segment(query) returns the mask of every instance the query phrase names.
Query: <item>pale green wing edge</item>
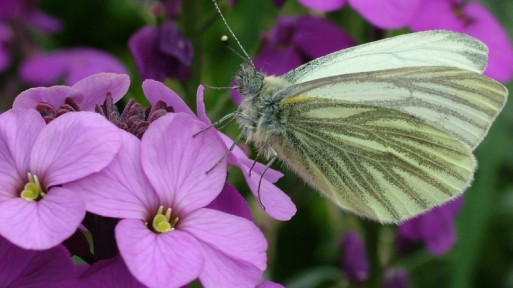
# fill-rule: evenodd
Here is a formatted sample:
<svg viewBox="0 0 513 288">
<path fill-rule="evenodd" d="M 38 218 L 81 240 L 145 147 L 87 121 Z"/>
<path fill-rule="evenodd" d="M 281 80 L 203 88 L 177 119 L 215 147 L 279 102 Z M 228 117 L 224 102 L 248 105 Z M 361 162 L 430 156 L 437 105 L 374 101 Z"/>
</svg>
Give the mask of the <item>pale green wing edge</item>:
<svg viewBox="0 0 513 288">
<path fill-rule="evenodd" d="M 406 34 L 360 45 L 332 53 L 309 62 L 285 74 L 283 78 L 290 83 L 294 84 L 337 75 L 370 71 L 392 69 L 403 67 L 428 66 L 448 66 L 471 71 L 482 74 L 487 64 L 488 48 L 480 41 L 467 35 L 445 30 L 432 30 L 421 32 Z"/>
<path fill-rule="evenodd" d="M 270 143 L 284 162 L 307 182 L 343 209 L 385 223 L 396 223 L 406 220 L 459 195 L 470 185 L 476 165 L 475 159 L 469 147 L 451 135 L 424 122 L 416 117 L 391 109 L 349 102 L 338 99 L 329 100 L 309 97 L 298 96 L 291 98 L 281 105 L 284 133 L 278 137 L 271 139 Z"/>
<path fill-rule="evenodd" d="M 300 95 L 331 100 L 340 100 L 393 109 L 403 113 L 411 115 L 429 124 L 445 131 L 474 149 L 486 135 L 492 123 L 506 103 L 508 92 L 505 86 L 490 78 L 473 72 L 449 67 L 408 67 L 404 68 L 342 75 L 324 78 L 290 86 L 280 92 L 280 98 L 286 99 L 292 95 Z"/>
</svg>

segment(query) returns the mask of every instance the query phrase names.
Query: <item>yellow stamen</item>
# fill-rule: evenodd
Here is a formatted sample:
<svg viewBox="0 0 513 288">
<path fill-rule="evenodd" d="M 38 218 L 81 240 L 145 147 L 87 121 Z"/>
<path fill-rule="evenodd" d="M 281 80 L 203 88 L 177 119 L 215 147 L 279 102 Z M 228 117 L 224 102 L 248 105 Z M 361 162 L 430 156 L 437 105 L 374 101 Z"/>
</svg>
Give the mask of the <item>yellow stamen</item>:
<svg viewBox="0 0 513 288">
<path fill-rule="evenodd" d="M 39 200 L 46 195 L 46 194 L 41 186 L 41 185 L 37 176 L 38 175 L 33 175 L 29 172 L 27 175 L 28 181 L 25 185 L 20 195 L 21 198 L 26 200 L 29 201 L 35 201 Z"/>
<path fill-rule="evenodd" d="M 163 233 L 171 231 L 172 231 L 176 228 L 174 228 L 178 221 L 178 217 L 176 217 L 172 220 L 170 221 L 172 209 L 168 208 L 165 213 L 164 215 L 163 212 L 164 207 L 160 206 L 156 214 L 153 219 L 152 223 L 152 227 L 155 232 L 159 233 Z"/>
</svg>

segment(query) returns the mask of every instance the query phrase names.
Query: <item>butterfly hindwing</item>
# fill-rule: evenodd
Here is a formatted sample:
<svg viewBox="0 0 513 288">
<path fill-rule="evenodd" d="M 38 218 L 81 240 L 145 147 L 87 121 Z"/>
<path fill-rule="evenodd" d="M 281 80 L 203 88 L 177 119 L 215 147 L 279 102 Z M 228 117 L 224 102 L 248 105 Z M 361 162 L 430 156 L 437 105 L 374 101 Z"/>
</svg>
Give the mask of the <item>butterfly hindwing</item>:
<svg viewBox="0 0 513 288">
<path fill-rule="evenodd" d="M 469 147 L 451 135 L 410 115 L 387 108 L 349 102 L 337 99 L 328 100 L 304 96 L 296 96 L 283 103 L 283 114 L 286 124 L 286 133 L 271 144 L 285 162 L 303 178 L 342 208 L 385 223 L 398 222 L 416 215 L 431 207 L 438 205 L 460 194 L 469 186 L 476 164 Z"/>
</svg>

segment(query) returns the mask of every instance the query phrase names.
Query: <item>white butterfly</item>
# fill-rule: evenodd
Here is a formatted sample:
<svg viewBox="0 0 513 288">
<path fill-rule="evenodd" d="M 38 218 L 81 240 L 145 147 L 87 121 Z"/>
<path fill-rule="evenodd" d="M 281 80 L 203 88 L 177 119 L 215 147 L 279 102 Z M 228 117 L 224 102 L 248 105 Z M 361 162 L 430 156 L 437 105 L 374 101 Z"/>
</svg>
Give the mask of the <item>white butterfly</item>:
<svg viewBox="0 0 513 288">
<path fill-rule="evenodd" d="M 476 166 L 473 151 L 487 133 L 492 123 L 505 104 L 508 91 L 501 83 L 482 75 L 487 63 L 487 47 L 481 42 L 469 36 L 449 31 L 426 31 L 386 39 L 342 50 L 314 60 L 299 67 L 280 77 L 266 76 L 255 69 L 251 63 L 244 64 L 235 79 L 244 100 L 234 115 L 242 129 L 242 135 L 272 162 L 278 157 L 307 182 L 343 209 L 385 223 L 403 221 L 462 194 L 471 183 Z"/>
</svg>

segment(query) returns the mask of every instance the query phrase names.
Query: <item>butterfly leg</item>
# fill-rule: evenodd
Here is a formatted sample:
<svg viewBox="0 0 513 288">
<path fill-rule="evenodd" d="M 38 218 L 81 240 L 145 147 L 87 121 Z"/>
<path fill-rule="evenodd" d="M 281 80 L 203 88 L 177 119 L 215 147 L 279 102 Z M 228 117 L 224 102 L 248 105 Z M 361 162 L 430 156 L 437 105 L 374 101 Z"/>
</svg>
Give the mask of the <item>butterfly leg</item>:
<svg viewBox="0 0 513 288">
<path fill-rule="evenodd" d="M 235 119 L 234 117 L 238 112 L 239 111 L 235 111 L 224 116 L 222 118 L 206 127 L 202 129 L 198 132 L 192 135 L 194 137 L 205 131 L 210 129 L 211 128 L 216 126 L 230 118 L 233 118 L 231 119 L 221 127 L 221 129 L 225 127 L 226 125 L 230 123 Z"/>
<path fill-rule="evenodd" d="M 240 133 L 236 138 L 233 143 L 230 147 L 225 153 L 211 168 L 206 171 L 206 174 L 210 173 L 216 167 L 225 159 L 226 159 L 231 152 L 232 152 L 236 145 L 240 140 L 244 134 L 242 133 Z"/>
<path fill-rule="evenodd" d="M 262 180 L 266 172 L 271 166 L 278 157 L 278 155 L 275 151 L 270 145 L 266 143 L 264 147 L 265 147 L 266 151 L 271 155 L 269 159 L 269 161 L 261 173 L 258 185 L 257 193 L 259 202 L 262 207 L 263 210 L 265 210 L 265 206 L 263 204 L 261 200 L 261 192 L 260 194 Z M 253 167 L 256 162 L 255 162 L 252 167 Z"/>
</svg>

